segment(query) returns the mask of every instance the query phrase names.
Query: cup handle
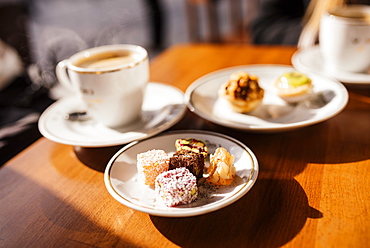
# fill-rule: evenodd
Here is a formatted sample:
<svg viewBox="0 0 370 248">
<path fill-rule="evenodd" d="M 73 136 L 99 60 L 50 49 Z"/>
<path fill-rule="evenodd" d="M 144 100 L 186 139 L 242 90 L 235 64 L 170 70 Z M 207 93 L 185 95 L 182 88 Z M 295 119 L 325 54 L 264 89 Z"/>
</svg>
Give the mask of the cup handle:
<svg viewBox="0 0 370 248">
<path fill-rule="evenodd" d="M 61 85 L 65 86 L 67 89 L 74 90 L 68 75 L 67 72 L 67 66 L 69 61 L 70 60 L 66 59 L 59 62 L 56 67 L 56 75 L 58 80 Z"/>
</svg>

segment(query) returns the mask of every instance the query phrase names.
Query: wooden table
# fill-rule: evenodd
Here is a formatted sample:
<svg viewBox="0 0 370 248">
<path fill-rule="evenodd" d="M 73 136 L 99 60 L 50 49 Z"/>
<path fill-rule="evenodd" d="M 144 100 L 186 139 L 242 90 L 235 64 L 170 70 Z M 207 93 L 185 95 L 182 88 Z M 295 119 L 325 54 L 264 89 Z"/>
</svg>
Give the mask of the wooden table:
<svg viewBox="0 0 370 248">
<path fill-rule="evenodd" d="M 281 247 L 370 247 L 370 89 L 349 89 L 350 95 L 348 106 L 339 115 L 322 123 L 288 132 L 264 134 L 243 132 L 215 125 L 200 118 L 189 112 L 173 129 L 203 129 L 223 133 L 239 139 L 252 149 L 260 163 L 260 174 L 252 190 L 237 202 L 221 210 L 200 216 L 185 218 L 167 218 L 151 216 L 131 209 L 119 203 L 111 197 L 104 186 L 103 173 L 107 160 L 121 147 L 95 148 L 81 148 L 55 143 L 43 137 L 0 168 L 0 247 Z M 297 50 L 293 47 L 278 47 L 238 45 L 179 45 L 169 49 L 154 59 L 151 64 L 151 80 L 172 84 L 183 90 L 197 78 L 212 71 L 231 66 L 251 64 L 290 64 L 290 57 Z"/>
</svg>

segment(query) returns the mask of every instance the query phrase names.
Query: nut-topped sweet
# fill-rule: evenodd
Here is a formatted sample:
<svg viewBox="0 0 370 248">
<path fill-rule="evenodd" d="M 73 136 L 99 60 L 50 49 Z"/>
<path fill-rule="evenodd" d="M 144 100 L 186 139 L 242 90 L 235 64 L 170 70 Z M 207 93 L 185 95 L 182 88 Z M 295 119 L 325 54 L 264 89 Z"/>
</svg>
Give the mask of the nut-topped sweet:
<svg viewBox="0 0 370 248">
<path fill-rule="evenodd" d="M 227 82 L 222 85 L 219 90 L 219 95 L 227 100 L 232 108 L 235 112 L 244 113 L 249 112 L 253 110 L 261 103 L 264 96 L 264 90 L 260 86 L 258 82 L 258 77 L 244 72 L 238 72 L 232 74 Z"/>
<path fill-rule="evenodd" d="M 208 149 L 205 142 L 199 139 L 189 138 L 185 138 L 187 139 L 177 139 L 175 142 L 175 146 L 177 151 L 183 150 L 187 150 L 202 154 L 204 158 L 207 158 L 208 153 Z"/>
<path fill-rule="evenodd" d="M 236 169 L 234 165 L 234 156 L 229 153 L 225 148 L 221 147 L 220 147 L 218 148 L 217 148 L 214 154 L 211 154 L 209 170 L 209 176 L 207 179 L 208 182 L 215 185 L 227 185 L 231 184 L 234 179 L 236 175 Z"/>
</svg>

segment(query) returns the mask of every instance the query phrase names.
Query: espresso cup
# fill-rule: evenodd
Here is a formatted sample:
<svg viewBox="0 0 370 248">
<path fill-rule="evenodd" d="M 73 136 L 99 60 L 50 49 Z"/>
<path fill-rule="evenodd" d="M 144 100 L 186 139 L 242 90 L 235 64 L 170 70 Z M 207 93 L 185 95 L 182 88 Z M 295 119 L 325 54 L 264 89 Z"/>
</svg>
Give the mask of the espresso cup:
<svg viewBox="0 0 370 248">
<path fill-rule="evenodd" d="M 366 72 L 370 66 L 370 6 L 362 5 L 347 5 L 349 6 L 335 8 L 329 11 L 322 16 L 320 24 L 319 39 L 319 46 L 323 60 L 327 69 L 334 72 L 337 71 L 342 71 L 358 73 Z"/>
<path fill-rule="evenodd" d="M 97 121 L 108 127 L 118 127 L 126 125 L 140 118 L 145 89 L 149 79 L 149 63 L 148 54 L 146 50 L 140 46 L 124 44 L 117 44 L 92 48 L 76 53 L 69 58 L 59 62 L 56 68 L 56 74 L 59 82 L 69 88 L 78 93 L 84 103 L 89 114 Z"/>
</svg>

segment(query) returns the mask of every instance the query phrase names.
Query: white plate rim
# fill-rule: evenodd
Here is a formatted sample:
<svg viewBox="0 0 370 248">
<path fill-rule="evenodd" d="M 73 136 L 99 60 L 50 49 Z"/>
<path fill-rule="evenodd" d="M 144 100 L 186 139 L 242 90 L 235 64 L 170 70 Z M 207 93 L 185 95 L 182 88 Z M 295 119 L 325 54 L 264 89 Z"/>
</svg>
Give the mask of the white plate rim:
<svg viewBox="0 0 370 248">
<path fill-rule="evenodd" d="M 152 138 L 161 137 L 171 135 L 185 135 L 198 134 L 212 136 L 216 136 L 233 142 L 247 152 L 253 162 L 253 170 L 250 175 L 249 180 L 241 189 L 230 197 L 219 202 L 215 202 L 206 207 L 198 207 L 194 212 L 194 208 L 183 208 L 169 207 L 169 211 L 164 211 L 158 210 L 133 203 L 123 198 L 114 188 L 111 183 L 110 176 L 110 172 L 117 158 L 122 155 L 125 151 L 133 146 L 138 145 L 143 141 L 147 141 L 151 138 L 140 141 L 135 141 L 122 148 L 112 157 L 108 163 L 104 173 L 104 182 L 108 191 L 113 198 L 124 205 L 135 210 L 156 216 L 165 217 L 189 217 L 201 215 L 221 209 L 237 201 L 250 191 L 258 178 L 259 170 L 259 166 L 258 161 L 255 155 L 251 150 L 251 149 L 241 142 L 236 139 L 224 134 L 209 131 L 199 130 L 177 130 L 163 133 Z"/>
<path fill-rule="evenodd" d="M 291 60 L 294 67 L 303 72 L 307 72 L 320 73 L 326 75 L 327 77 L 331 77 L 335 78 L 343 83 L 347 85 L 370 85 L 370 74 L 359 73 L 341 72 L 334 75 L 327 73 L 324 69 L 319 71 L 311 67 L 302 61 L 304 57 L 310 54 L 316 58 L 318 63 L 323 63 L 319 47 L 318 45 L 307 48 L 297 50 L 293 55 Z"/>
<path fill-rule="evenodd" d="M 76 100 L 77 96 L 71 96 L 62 98 L 51 104 L 41 115 L 38 122 L 38 128 L 41 134 L 46 138 L 55 142 L 74 146 L 89 147 L 105 147 L 126 144 L 136 140 L 140 140 L 148 138 L 153 136 L 173 126 L 181 120 L 185 113 L 186 109 L 186 105 L 183 100 L 183 96 L 184 94 L 181 90 L 174 86 L 160 82 L 149 82 L 148 85 L 158 87 L 164 87 L 173 91 L 182 96 L 182 98 L 179 102 L 181 108 L 178 113 L 174 118 L 162 125 L 158 127 L 154 128 L 149 132 L 138 135 L 133 138 L 122 137 L 114 140 L 104 139 L 92 142 L 93 141 L 84 141 L 64 139 L 49 132 L 46 127 L 46 123 L 50 115 L 54 114 L 54 109 L 65 101 Z"/>
<path fill-rule="evenodd" d="M 186 105 L 188 106 L 189 110 L 193 112 L 202 118 L 222 126 L 224 126 L 240 130 L 254 132 L 279 132 L 291 130 L 315 124 L 322 122 L 329 119 L 333 117 L 342 111 L 346 106 L 349 98 L 347 89 L 340 82 L 335 79 L 326 77 L 321 74 L 311 72 L 306 74 L 312 74 L 330 81 L 340 88 L 342 94 L 343 100 L 339 106 L 336 111 L 325 117 L 314 121 L 303 121 L 295 123 L 276 125 L 274 127 L 266 126 L 250 127 L 246 126 L 241 123 L 234 122 L 226 120 L 212 118 L 209 114 L 201 112 L 193 105 L 192 100 L 192 94 L 196 88 L 203 84 L 211 78 L 216 77 L 217 75 L 234 72 L 240 70 L 264 69 L 272 68 L 277 69 L 288 69 L 293 70 L 297 69 L 289 65 L 267 64 L 260 64 L 256 65 L 243 65 L 231 67 L 226 68 L 211 72 L 201 77 L 196 80 L 186 89 L 184 97 Z"/>
</svg>

